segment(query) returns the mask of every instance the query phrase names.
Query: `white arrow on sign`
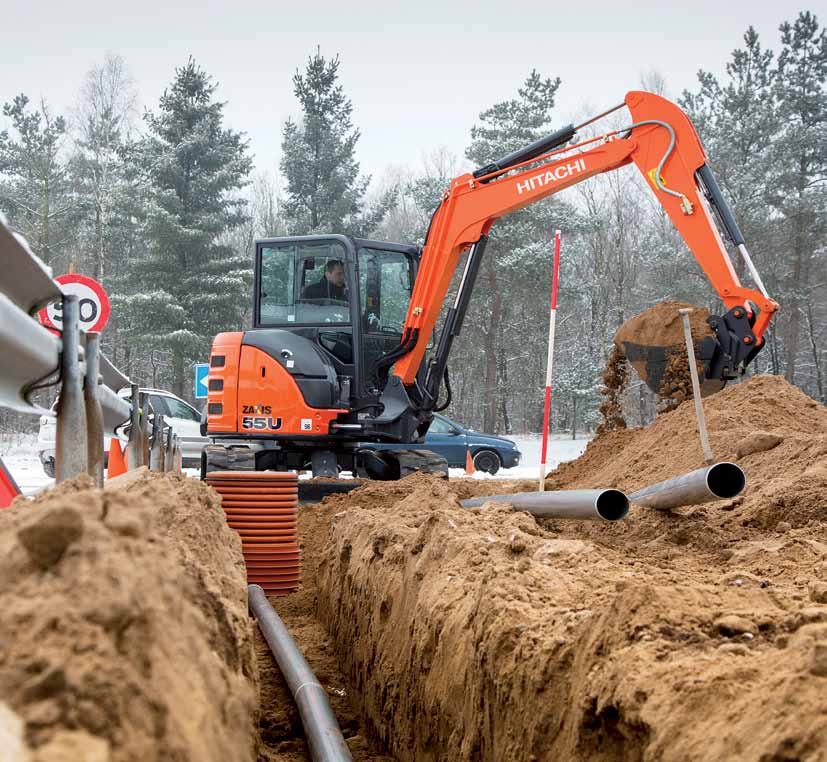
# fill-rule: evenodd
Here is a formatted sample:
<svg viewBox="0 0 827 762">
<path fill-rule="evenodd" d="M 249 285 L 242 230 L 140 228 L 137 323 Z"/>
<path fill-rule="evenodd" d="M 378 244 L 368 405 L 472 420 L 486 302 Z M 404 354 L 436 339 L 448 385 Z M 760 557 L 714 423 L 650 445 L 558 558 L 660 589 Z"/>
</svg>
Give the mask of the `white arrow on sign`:
<svg viewBox="0 0 827 762">
<path fill-rule="evenodd" d="M 208 381 L 209 375 L 205 375 L 200 378 L 199 379 L 199 383 L 203 386 L 205 390 L 208 390 Z"/>
</svg>

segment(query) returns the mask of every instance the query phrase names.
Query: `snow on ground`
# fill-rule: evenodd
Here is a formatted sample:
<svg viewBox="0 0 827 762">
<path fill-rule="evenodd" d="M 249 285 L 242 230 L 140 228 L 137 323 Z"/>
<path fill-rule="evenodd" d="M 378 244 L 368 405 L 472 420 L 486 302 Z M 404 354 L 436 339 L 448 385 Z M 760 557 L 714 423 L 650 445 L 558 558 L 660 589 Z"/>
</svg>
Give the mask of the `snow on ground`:
<svg viewBox="0 0 827 762">
<path fill-rule="evenodd" d="M 31 495 L 55 482 L 44 473 L 36 450 L 37 436 L 33 436 L 22 439 L 21 443 L 0 452 L 0 456 L 24 495 Z M 495 477 L 479 472 L 474 473 L 474 478 L 481 479 L 535 479 L 539 477 L 541 442 L 541 435 L 509 436 L 515 442 L 522 455 L 520 466 L 513 468 L 500 470 Z M 561 463 L 575 459 L 582 454 L 590 438 L 578 438 L 573 440 L 568 436 L 556 435 L 548 442 L 547 473 Z M 464 477 L 465 473 L 463 469 L 450 469 L 450 477 Z M 200 472 L 196 469 L 185 469 L 188 475 L 198 477 Z M 310 478 L 310 473 L 301 475 L 305 478 Z"/>
<path fill-rule="evenodd" d="M 22 439 L 19 444 L 14 445 L 0 449 L 0 456 L 23 494 L 32 495 L 40 490 L 53 484 L 54 480 L 45 474 L 36 449 L 37 437 L 33 434 Z"/>
<path fill-rule="evenodd" d="M 474 473 L 474 478 L 483 479 L 538 479 L 540 466 L 542 438 L 539 434 L 520 436 L 509 435 L 507 438 L 515 442 L 522 455 L 519 466 L 508 469 L 502 469 L 494 476 L 480 472 Z M 554 435 L 548 442 L 546 473 L 548 473 L 561 463 L 576 459 L 583 453 L 591 437 L 584 437 L 573 439 L 569 436 L 563 435 Z M 449 473 L 451 477 L 460 477 L 465 475 L 464 469 L 450 469 Z"/>
</svg>

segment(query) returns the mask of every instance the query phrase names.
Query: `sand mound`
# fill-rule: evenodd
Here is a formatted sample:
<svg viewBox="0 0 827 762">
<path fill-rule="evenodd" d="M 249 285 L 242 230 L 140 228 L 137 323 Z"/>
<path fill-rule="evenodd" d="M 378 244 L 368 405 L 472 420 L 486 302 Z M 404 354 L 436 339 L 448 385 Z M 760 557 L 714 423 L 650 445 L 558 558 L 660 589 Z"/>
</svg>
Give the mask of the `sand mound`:
<svg viewBox="0 0 827 762">
<path fill-rule="evenodd" d="M 117 491 L 94 490 L 84 478 L 60 486 L 31 502 L 20 499 L 0 514 L 0 697 L 22 720 L 24 739 L 34 762 L 188 760 L 252 760 L 254 751 L 255 671 L 250 623 L 246 611 L 246 582 L 239 538 L 227 527 L 217 496 L 198 481 L 172 476 L 149 475 Z"/>
<path fill-rule="evenodd" d="M 709 310 L 692 304 L 675 301 L 664 301 L 625 321 L 616 334 L 614 341 L 617 347 L 629 343 L 645 346 L 676 346 L 685 347 L 682 319 L 677 310 L 690 307 L 693 311 L 689 316 L 693 339 L 696 343 L 706 336 L 714 336 L 714 332 L 706 321 L 710 314 Z"/>
<path fill-rule="evenodd" d="M 736 501 L 734 518 L 737 522 L 760 526 L 775 526 L 779 521 L 801 526 L 812 520 L 824 520 L 827 496 L 827 410 L 779 376 L 759 376 L 729 388 L 703 401 L 712 448 L 718 458 L 736 461 L 746 472 L 748 485 L 743 500 Z M 547 478 L 548 486 L 558 489 L 597 487 L 616 487 L 631 493 L 640 488 L 704 466 L 692 401 L 687 401 L 674 410 L 660 415 L 650 426 L 642 429 L 608 432 L 595 438 L 580 459 L 562 465 Z M 748 446 L 762 433 L 769 434 L 772 448 Z"/>
<path fill-rule="evenodd" d="M 691 307 L 689 320 L 698 366 L 702 395 L 707 396 L 721 390 L 722 382 L 703 378 L 704 363 L 700 346 L 706 337 L 715 337 L 714 331 L 706 320 L 711 315 L 707 309 L 676 301 L 664 301 L 624 322 L 614 337 L 615 350 L 608 362 L 603 376 L 607 398 L 601 409 L 604 418 L 603 431 L 623 427 L 623 421 L 620 411 L 620 398 L 627 379 L 622 358 L 626 358 L 638 374 L 659 397 L 662 409 L 669 409 L 692 396 L 692 381 L 686 349 L 682 318 L 677 310 Z"/>
<path fill-rule="evenodd" d="M 320 569 L 319 614 L 334 637 L 340 662 L 355 685 L 370 727 L 400 760 L 696 760 L 818 760 L 827 741 L 825 676 L 827 672 L 827 606 L 816 604 L 826 583 L 795 585 L 791 578 L 769 581 L 744 557 L 735 565 L 695 555 L 686 547 L 671 564 L 659 563 L 619 533 L 604 543 L 581 533 L 582 524 L 541 528 L 530 516 L 494 506 L 470 511 L 458 508 L 451 484 L 425 477 L 407 480 L 409 492 L 391 505 L 371 506 L 365 494 L 353 493 L 351 507 L 337 516 L 333 542 Z M 809 569 L 822 558 L 821 580 L 827 580 L 824 543 L 802 541 L 794 553 L 796 570 Z"/>
</svg>

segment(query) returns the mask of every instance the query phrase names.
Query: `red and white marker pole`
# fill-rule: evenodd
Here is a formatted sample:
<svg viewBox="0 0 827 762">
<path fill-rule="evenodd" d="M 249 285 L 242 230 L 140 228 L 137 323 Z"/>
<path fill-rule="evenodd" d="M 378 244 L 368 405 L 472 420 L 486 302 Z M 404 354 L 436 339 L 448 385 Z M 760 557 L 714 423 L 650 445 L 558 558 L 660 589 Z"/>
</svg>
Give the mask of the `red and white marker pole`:
<svg viewBox="0 0 827 762">
<path fill-rule="evenodd" d="M 548 341 L 547 366 L 546 375 L 544 405 L 541 456 L 539 480 L 539 491 L 544 491 L 544 487 L 546 471 L 548 438 L 550 423 L 551 390 L 556 318 L 559 268 L 561 245 L 561 231 L 556 229 L 554 237 L 554 254 Z"/>
</svg>

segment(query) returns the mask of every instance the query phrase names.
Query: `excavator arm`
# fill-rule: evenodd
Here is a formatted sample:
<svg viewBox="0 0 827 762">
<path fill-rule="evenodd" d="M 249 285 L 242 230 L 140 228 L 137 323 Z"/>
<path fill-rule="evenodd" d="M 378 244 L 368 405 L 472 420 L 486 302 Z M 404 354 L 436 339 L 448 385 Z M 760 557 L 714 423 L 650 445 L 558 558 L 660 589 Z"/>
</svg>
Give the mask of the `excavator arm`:
<svg viewBox="0 0 827 762">
<path fill-rule="evenodd" d="M 419 412 L 427 415 L 435 409 L 453 338 L 459 333 L 490 229 L 497 219 L 600 173 L 607 172 L 634 162 L 728 309 L 723 317 L 710 319 L 719 343 L 706 365 L 707 378 L 736 378 L 764 344 L 764 334 L 778 304 L 768 296 L 747 252 L 744 239 L 709 169 L 704 149 L 690 120 L 678 106 L 663 98 L 647 92 L 634 91 L 627 94 L 624 103 L 632 116 L 627 127 L 566 147 L 579 128 L 569 126 L 487 166 L 453 180 L 433 218 L 426 239 L 400 345 L 383 360 L 386 374 L 392 365 L 391 386 L 403 386 Z M 417 374 L 459 261 L 469 251 L 455 303 L 448 312 L 436 352 L 430 362 L 423 386 L 417 383 Z M 738 247 L 759 290 L 741 285 L 713 217 L 717 216 L 728 238 Z"/>
</svg>

